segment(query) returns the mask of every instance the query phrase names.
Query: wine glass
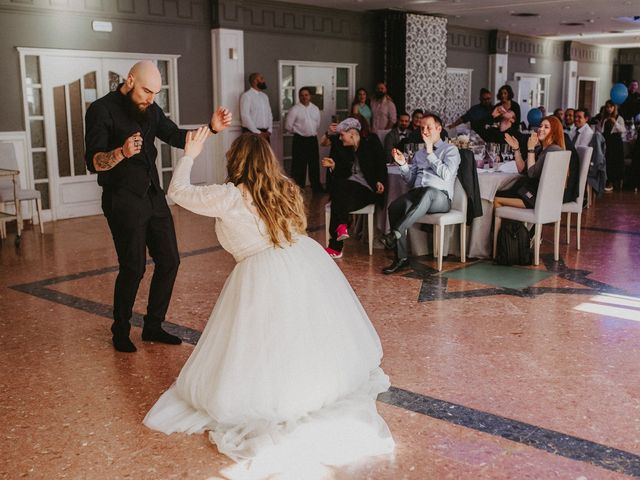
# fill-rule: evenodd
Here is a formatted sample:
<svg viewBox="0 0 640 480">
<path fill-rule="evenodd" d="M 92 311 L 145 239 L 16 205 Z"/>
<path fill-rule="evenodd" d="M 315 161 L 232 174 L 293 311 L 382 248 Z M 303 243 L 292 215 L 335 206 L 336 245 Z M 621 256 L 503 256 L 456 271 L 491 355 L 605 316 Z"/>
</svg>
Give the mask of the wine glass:
<svg viewBox="0 0 640 480">
<path fill-rule="evenodd" d="M 488 143 L 487 146 L 487 153 L 489 157 L 489 162 L 484 164 L 484 168 L 488 169 L 493 168 L 494 165 L 497 159 L 499 152 L 499 145 L 495 143 Z"/>
<path fill-rule="evenodd" d="M 417 150 L 416 148 L 416 144 L 414 143 L 406 143 L 404 149 L 407 159 L 407 163 L 411 164 L 413 160 L 413 158 Z"/>
</svg>

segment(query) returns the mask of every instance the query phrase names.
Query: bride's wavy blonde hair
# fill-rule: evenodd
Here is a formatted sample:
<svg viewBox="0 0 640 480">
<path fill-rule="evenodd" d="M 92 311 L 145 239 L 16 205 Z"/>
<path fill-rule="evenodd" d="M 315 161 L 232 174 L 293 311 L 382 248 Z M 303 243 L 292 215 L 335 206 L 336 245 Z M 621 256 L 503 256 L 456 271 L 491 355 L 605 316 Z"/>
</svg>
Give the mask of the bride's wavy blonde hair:
<svg viewBox="0 0 640 480">
<path fill-rule="evenodd" d="M 226 181 L 238 185 L 242 184 L 250 194 L 259 215 L 266 225 L 271 240 L 274 245 L 279 245 L 284 241 L 291 243 L 293 238 L 293 233 L 306 234 L 307 221 L 301 192 L 298 186 L 286 177 L 268 142 L 261 137 L 251 133 L 245 133 L 235 140 L 226 155 L 228 176 Z"/>
</svg>

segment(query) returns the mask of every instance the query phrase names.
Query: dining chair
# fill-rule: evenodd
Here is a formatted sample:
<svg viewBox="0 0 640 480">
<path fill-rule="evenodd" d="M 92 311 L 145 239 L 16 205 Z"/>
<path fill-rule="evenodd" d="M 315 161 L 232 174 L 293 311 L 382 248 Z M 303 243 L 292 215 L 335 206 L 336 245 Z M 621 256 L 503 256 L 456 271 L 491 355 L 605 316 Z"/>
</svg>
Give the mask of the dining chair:
<svg viewBox="0 0 640 480">
<path fill-rule="evenodd" d="M 580 165 L 579 166 L 579 191 L 578 196 L 575 201 L 563 203 L 561 211 L 563 213 L 567 213 L 566 223 L 567 231 L 567 236 L 566 243 L 570 244 L 570 235 L 571 213 L 577 213 L 577 250 L 580 250 L 581 226 L 581 216 L 583 208 L 584 197 L 587 180 L 588 171 L 593 151 L 593 147 L 579 146 L 576 149 L 578 153 Z"/>
<path fill-rule="evenodd" d="M 554 260 L 559 261 L 559 245 L 561 212 L 565 181 L 570 161 L 571 151 L 565 150 L 547 153 L 544 163 L 536 197 L 535 205 L 533 209 L 511 207 L 499 207 L 494 210 L 495 217 L 493 243 L 493 255 L 495 259 L 497 246 L 497 239 L 501 224 L 503 218 L 535 225 L 534 248 L 534 265 L 539 265 L 539 255 L 542 225 L 554 222 Z"/>
<path fill-rule="evenodd" d="M 437 259 L 437 266 L 438 272 L 442 270 L 444 243 L 444 234 L 446 225 L 460 225 L 460 255 L 462 264 L 466 262 L 466 232 L 467 210 L 467 195 L 459 179 L 460 178 L 456 178 L 454 189 L 454 193 L 450 210 L 445 213 L 431 213 L 419 218 L 415 223 L 426 224 L 430 224 L 434 226 L 433 235 L 433 254 Z"/>
<path fill-rule="evenodd" d="M 42 235 L 44 232 L 41 217 L 41 195 L 40 191 L 33 189 L 23 189 L 18 184 L 17 193 L 17 197 L 18 205 L 15 205 L 16 211 L 20 206 L 21 201 L 35 201 L 39 226 Z M 0 168 L 11 170 L 19 170 L 14 144 L 6 142 L 0 142 Z M 0 178 L 0 204 L 15 203 L 13 184 L 9 178 Z M 6 235 L 3 224 L 3 233 Z"/>
<path fill-rule="evenodd" d="M 373 255 L 374 224 L 375 204 L 370 204 L 360 209 L 349 213 L 353 215 L 366 215 L 367 217 L 368 236 L 369 256 Z M 329 228 L 331 215 L 331 202 L 328 202 L 325 206 L 325 230 L 326 246 L 329 246 L 330 234 Z"/>
</svg>

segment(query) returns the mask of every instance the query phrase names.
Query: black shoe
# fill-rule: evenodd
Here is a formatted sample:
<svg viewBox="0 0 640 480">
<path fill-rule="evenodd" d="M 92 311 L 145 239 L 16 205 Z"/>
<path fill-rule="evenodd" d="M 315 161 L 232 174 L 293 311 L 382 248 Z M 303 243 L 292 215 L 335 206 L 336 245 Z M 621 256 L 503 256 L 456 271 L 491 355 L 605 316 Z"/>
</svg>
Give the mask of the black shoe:
<svg viewBox="0 0 640 480">
<path fill-rule="evenodd" d="M 114 335 L 112 339 L 114 347 L 117 351 L 130 353 L 138 351 L 137 349 L 131 341 L 128 336 L 120 335 L 116 336 Z"/>
<path fill-rule="evenodd" d="M 153 328 L 143 328 L 142 335 L 142 340 L 147 341 L 163 343 L 167 344 L 178 345 L 182 343 L 182 340 L 178 337 L 167 332 L 160 327 L 155 327 Z"/>
<path fill-rule="evenodd" d="M 403 258 L 401 259 L 395 259 L 393 263 L 389 266 L 383 269 L 382 272 L 385 274 L 391 274 L 410 267 L 408 258 Z"/>
<path fill-rule="evenodd" d="M 397 237 L 396 237 L 394 232 L 393 231 L 389 233 L 382 235 L 380 238 L 381 243 L 383 244 L 385 248 L 389 250 L 393 250 L 395 248 L 397 241 Z"/>
</svg>

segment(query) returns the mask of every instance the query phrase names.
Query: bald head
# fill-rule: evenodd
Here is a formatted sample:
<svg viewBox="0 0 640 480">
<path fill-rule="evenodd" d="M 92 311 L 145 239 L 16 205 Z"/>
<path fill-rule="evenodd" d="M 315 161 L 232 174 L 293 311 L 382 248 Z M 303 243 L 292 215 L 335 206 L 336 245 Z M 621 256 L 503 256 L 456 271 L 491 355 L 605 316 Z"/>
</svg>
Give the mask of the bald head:
<svg viewBox="0 0 640 480">
<path fill-rule="evenodd" d="M 139 111 L 144 112 L 154 101 L 156 95 L 160 92 L 162 84 L 161 75 L 155 63 L 147 60 L 136 63 L 129 72 L 121 93 L 128 95 Z"/>
</svg>

